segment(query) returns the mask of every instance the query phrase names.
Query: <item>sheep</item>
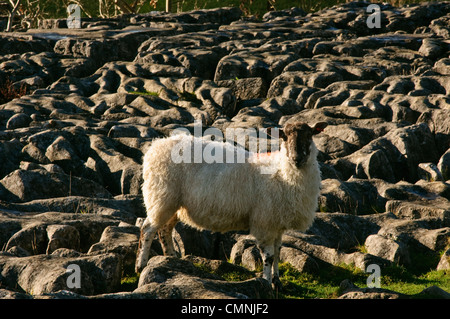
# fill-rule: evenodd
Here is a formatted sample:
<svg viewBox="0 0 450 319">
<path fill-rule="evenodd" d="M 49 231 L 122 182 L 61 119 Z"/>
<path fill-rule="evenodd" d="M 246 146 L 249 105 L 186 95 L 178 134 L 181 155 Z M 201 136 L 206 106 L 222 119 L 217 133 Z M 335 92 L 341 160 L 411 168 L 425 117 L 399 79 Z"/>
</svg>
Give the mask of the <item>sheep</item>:
<svg viewBox="0 0 450 319">
<path fill-rule="evenodd" d="M 215 141 L 206 142 L 199 138 L 188 135 L 177 135 L 153 141 L 143 159 L 143 181 L 142 190 L 147 216 L 142 225 L 135 267 L 138 274 L 145 267 L 149 257 L 151 243 L 157 231 L 159 235 L 164 255 L 176 256 L 172 241 L 172 231 L 177 222 L 180 221 L 201 230 L 205 229 L 217 232 L 248 230 L 256 239 L 262 256 L 263 268 L 263 278 L 276 287 L 280 286 L 278 266 L 282 234 L 287 230 L 296 230 L 305 231 L 312 223 L 316 212 L 321 181 L 320 171 L 317 160 L 318 151 L 313 141 L 312 137 L 328 125 L 324 122 L 319 122 L 311 128 L 308 124 L 298 122 L 286 124 L 279 132 L 281 139 L 280 150 L 266 156 L 256 153 L 247 153 L 245 163 L 175 163 L 172 159 L 172 148 L 184 145 L 194 149 L 194 143 L 201 143 L 203 149 L 210 143 L 220 143 Z M 278 166 L 276 170 L 270 174 L 261 174 L 261 166 L 269 164 Z M 231 143 L 221 143 L 224 148 L 235 148 Z"/>
</svg>

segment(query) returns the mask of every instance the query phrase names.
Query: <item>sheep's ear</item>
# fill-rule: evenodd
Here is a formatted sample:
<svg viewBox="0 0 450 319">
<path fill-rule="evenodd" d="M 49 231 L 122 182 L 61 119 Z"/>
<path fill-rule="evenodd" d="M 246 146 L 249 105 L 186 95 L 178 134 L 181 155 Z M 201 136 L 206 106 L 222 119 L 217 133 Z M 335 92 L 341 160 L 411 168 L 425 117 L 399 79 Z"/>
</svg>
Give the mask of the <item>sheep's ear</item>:
<svg viewBox="0 0 450 319">
<path fill-rule="evenodd" d="M 319 133 L 323 131 L 327 126 L 328 124 L 325 122 L 319 122 L 315 124 L 313 128 L 313 133 L 314 135 Z"/>
</svg>

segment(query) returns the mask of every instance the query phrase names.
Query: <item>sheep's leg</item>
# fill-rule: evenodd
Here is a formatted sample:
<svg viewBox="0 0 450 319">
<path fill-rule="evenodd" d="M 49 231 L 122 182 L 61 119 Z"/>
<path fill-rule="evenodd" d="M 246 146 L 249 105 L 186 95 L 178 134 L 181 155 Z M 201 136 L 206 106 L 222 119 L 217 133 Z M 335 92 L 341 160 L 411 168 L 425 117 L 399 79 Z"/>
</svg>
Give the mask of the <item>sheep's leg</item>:
<svg viewBox="0 0 450 319">
<path fill-rule="evenodd" d="M 277 290 L 281 290 L 282 286 L 281 282 L 279 278 L 279 260 L 280 256 L 281 244 L 282 240 L 280 235 L 275 241 L 274 246 L 274 257 L 272 269 L 273 275 L 272 284 L 273 288 Z"/>
<path fill-rule="evenodd" d="M 262 256 L 263 268 L 263 278 L 267 280 L 270 283 L 272 283 L 272 270 L 274 258 L 274 247 L 273 243 L 268 245 L 259 245 L 260 247 L 260 251 Z"/>
<path fill-rule="evenodd" d="M 167 256 L 176 256 L 176 253 L 173 244 L 172 233 L 174 228 L 178 221 L 178 218 L 176 214 L 158 231 L 158 232 L 164 255 Z"/>
<path fill-rule="evenodd" d="M 150 248 L 154 237 L 158 229 L 157 225 L 152 225 L 149 219 L 150 218 L 146 218 L 141 228 L 141 232 L 140 236 L 138 249 L 135 268 L 136 274 L 142 271 L 146 265 L 148 261 L 150 254 Z"/>
</svg>

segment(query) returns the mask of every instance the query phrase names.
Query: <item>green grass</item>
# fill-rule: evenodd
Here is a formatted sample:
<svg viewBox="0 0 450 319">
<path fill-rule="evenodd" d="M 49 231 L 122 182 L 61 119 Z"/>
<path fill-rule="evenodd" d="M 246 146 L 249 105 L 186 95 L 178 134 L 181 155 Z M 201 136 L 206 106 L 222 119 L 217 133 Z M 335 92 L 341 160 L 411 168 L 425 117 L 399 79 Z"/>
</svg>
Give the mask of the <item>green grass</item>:
<svg viewBox="0 0 450 319">
<path fill-rule="evenodd" d="M 127 93 L 133 94 L 145 96 L 154 96 L 159 97 L 160 93 L 159 92 L 147 91 L 130 91 Z"/>
<path fill-rule="evenodd" d="M 340 290 L 340 283 L 346 279 L 348 279 L 357 286 L 361 288 L 367 287 L 367 279 L 370 274 L 364 272 L 360 269 L 352 265 L 345 264 L 322 266 L 316 274 L 301 272 L 288 263 L 279 263 L 280 279 L 283 285 L 282 291 L 278 293 L 277 298 L 286 299 L 304 299 L 327 298 L 336 298 L 342 294 Z M 446 270 L 436 271 L 436 270 L 420 273 L 414 273 L 402 266 L 392 265 L 392 266 L 381 269 L 381 288 L 390 290 L 404 294 L 414 296 L 429 287 L 435 285 L 446 291 L 450 292 L 450 271 Z M 217 274 L 228 281 L 237 281 L 246 280 L 252 278 L 248 273 L 216 273 L 203 264 L 194 264 L 204 271 Z M 251 273 L 255 276 L 258 270 Z"/>
<path fill-rule="evenodd" d="M 234 271 L 223 271 L 220 267 L 216 270 L 214 270 L 207 265 L 206 265 L 202 263 L 193 263 L 195 267 L 205 272 L 217 275 L 221 277 L 226 281 L 244 281 L 255 277 L 255 272 L 246 270 L 247 269 L 242 268 L 243 271 L 241 271 L 237 268 L 236 267 Z"/>
<path fill-rule="evenodd" d="M 282 291 L 277 294 L 275 298 L 286 299 L 305 299 L 328 298 L 336 298 L 342 294 L 340 287 L 340 283 L 346 279 L 348 279 L 357 286 L 361 288 L 365 288 L 367 279 L 370 274 L 364 272 L 353 265 L 343 264 L 336 266 L 329 265 L 321 267 L 318 272 L 314 274 L 305 272 L 300 272 L 288 263 L 279 263 L 280 279 L 283 285 Z M 415 274 L 408 270 L 403 266 L 393 265 L 389 267 L 381 268 L 381 288 L 390 290 L 404 294 L 409 295 L 413 298 L 422 298 L 422 296 L 415 296 L 426 288 L 434 285 L 450 293 L 450 270 L 432 270 L 427 272 Z M 243 281 L 256 277 L 257 271 L 233 271 L 229 272 L 215 271 L 206 265 L 201 263 L 194 263 L 194 266 L 203 271 L 221 276 L 225 281 Z M 139 275 L 131 271 L 124 273 L 121 282 L 120 291 L 132 291 L 136 289 L 139 281 Z"/>
<path fill-rule="evenodd" d="M 392 266 L 383 270 L 382 269 L 381 283 L 381 287 L 387 289 L 410 295 L 414 295 L 419 293 L 426 288 L 435 285 L 448 292 L 450 292 L 450 270 L 442 270 L 438 271 L 434 270 L 421 274 L 417 275 L 412 274 L 411 272 L 400 266 Z"/>
<path fill-rule="evenodd" d="M 139 275 L 135 273 L 132 273 L 125 275 L 121 278 L 120 291 L 131 291 L 135 290 L 138 286 L 139 279 Z"/>
<path fill-rule="evenodd" d="M 313 274 L 300 272 L 287 263 L 282 263 L 280 266 L 280 278 L 283 284 L 283 290 L 279 297 L 282 298 L 298 298 L 302 299 L 317 298 L 335 298 L 341 294 L 339 286 L 344 279 L 348 279 L 360 288 L 365 288 L 367 277 L 370 276 L 352 265 L 344 265 L 324 267 L 320 269 L 318 274 Z M 422 274 L 416 275 L 401 266 L 394 265 L 389 267 L 381 269 L 381 288 L 391 290 L 414 297 L 426 288 L 435 285 L 446 291 L 450 292 L 450 270 L 430 271 Z"/>
<path fill-rule="evenodd" d="M 130 292 L 134 290 L 138 287 L 138 285 L 140 274 L 136 273 L 134 269 L 134 265 L 127 265 L 122 271 L 121 281 L 120 284 L 119 291 L 124 292 Z"/>
<path fill-rule="evenodd" d="M 334 298 L 338 297 L 340 293 L 339 288 L 340 283 L 345 279 L 349 279 L 354 283 L 359 286 L 365 285 L 366 279 L 368 275 L 364 273 L 360 270 L 353 266 L 346 265 L 323 267 L 320 269 L 318 274 L 313 274 L 305 272 L 301 272 L 297 270 L 288 263 L 280 263 L 279 267 L 280 271 L 280 279 L 283 285 L 283 289 L 278 297 L 281 298 L 293 299 Z"/>
</svg>

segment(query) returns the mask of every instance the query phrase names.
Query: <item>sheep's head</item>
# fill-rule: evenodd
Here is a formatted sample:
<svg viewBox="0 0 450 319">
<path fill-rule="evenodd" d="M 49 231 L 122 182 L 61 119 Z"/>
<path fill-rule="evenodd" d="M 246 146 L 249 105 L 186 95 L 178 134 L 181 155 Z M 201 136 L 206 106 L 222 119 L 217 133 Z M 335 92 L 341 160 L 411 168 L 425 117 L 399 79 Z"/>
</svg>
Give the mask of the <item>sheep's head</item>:
<svg viewBox="0 0 450 319">
<path fill-rule="evenodd" d="M 300 122 L 294 123 L 289 123 L 284 126 L 283 130 L 280 130 L 280 136 L 285 142 L 287 153 L 288 159 L 295 163 L 297 168 L 301 168 L 305 164 L 309 157 L 311 150 L 312 139 L 313 135 L 317 134 L 323 131 L 328 124 L 324 122 L 320 122 L 316 124 L 311 128 L 308 124 Z"/>
</svg>

